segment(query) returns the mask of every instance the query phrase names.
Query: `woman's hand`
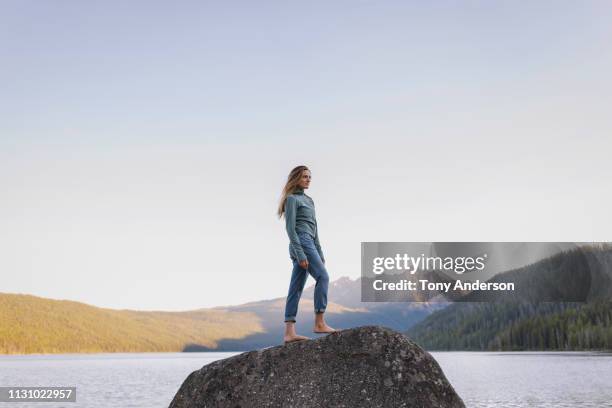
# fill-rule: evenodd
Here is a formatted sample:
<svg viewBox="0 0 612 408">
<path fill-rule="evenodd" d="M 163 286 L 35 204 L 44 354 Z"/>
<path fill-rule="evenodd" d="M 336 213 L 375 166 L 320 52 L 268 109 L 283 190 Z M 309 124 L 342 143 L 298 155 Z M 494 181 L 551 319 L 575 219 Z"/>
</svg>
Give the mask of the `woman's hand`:
<svg viewBox="0 0 612 408">
<path fill-rule="evenodd" d="M 304 269 L 308 269 L 308 266 L 309 264 L 307 259 L 305 259 L 301 261 L 300 260 L 299 265 Z"/>
</svg>

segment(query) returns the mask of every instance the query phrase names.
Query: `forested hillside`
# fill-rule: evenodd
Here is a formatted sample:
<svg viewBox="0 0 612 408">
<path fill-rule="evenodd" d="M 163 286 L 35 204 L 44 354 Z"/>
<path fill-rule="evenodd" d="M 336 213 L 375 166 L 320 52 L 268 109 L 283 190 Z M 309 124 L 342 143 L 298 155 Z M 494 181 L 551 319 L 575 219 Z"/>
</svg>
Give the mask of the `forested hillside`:
<svg viewBox="0 0 612 408">
<path fill-rule="evenodd" d="M 183 351 L 190 344 L 204 345 L 211 348 L 216 348 L 218 340 L 230 338 L 238 339 L 261 331 L 260 319 L 253 313 L 206 309 L 186 312 L 165 312 L 104 309 L 73 301 L 47 299 L 29 295 L 13 294 L 0 294 L 0 354 L 57 353 Z"/>
<path fill-rule="evenodd" d="M 465 299 L 486 299 L 487 302 L 454 303 L 445 309 L 435 312 L 408 330 L 407 334 L 426 349 L 433 350 L 612 350 L 612 249 L 608 246 L 584 248 L 550 257 L 537 263 L 496 276 L 497 281 L 511 280 L 529 283 L 528 301 L 523 297 L 505 297 L 496 302 L 490 295 L 482 296 L 470 294 Z M 576 290 L 583 295 L 584 302 L 536 302 L 537 298 L 549 298 L 552 294 Z"/>
<path fill-rule="evenodd" d="M 612 350 L 612 301 L 599 301 L 592 303 L 549 303 L 527 304 L 463 303 L 452 304 L 447 310 L 437 312 L 408 331 L 408 335 L 428 350 Z"/>
</svg>

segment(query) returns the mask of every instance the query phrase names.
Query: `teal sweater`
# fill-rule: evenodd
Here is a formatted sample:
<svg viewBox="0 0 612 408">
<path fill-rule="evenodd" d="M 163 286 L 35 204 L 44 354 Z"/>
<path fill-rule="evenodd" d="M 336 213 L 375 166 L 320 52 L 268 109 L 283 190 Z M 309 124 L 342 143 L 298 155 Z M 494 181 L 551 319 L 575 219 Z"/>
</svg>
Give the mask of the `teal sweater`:
<svg viewBox="0 0 612 408">
<path fill-rule="evenodd" d="M 313 200 L 309 196 L 305 194 L 303 189 L 297 189 L 293 194 L 288 195 L 285 205 L 285 212 L 286 228 L 290 243 L 290 252 L 300 261 L 307 259 L 303 249 L 297 232 L 304 232 L 312 237 L 316 248 L 322 261 L 325 262 L 318 235 L 317 223 L 315 216 L 315 209 Z"/>
</svg>

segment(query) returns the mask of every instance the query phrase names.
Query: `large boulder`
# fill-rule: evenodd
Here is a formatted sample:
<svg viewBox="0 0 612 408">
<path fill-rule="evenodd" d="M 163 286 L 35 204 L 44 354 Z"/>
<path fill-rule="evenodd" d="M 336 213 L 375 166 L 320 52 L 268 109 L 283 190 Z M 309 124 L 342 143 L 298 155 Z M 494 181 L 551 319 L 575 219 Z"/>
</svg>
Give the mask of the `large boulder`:
<svg viewBox="0 0 612 408">
<path fill-rule="evenodd" d="M 349 408 L 364 407 L 465 407 L 433 357 L 403 334 L 385 327 L 375 326 L 363 326 L 334 333 L 312 340 L 301 341 L 243 353 L 229 358 L 213 362 L 190 374 L 180 388 L 171 403 L 169 408 L 240 407 L 345 407 Z"/>
</svg>

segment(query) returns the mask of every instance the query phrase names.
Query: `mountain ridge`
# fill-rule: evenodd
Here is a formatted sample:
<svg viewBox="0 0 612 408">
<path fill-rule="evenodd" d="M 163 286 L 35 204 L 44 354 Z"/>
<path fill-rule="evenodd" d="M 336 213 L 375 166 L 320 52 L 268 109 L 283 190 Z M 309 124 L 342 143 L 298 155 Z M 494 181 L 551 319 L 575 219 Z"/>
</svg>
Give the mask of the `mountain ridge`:
<svg viewBox="0 0 612 408">
<path fill-rule="evenodd" d="M 282 340 L 285 297 L 256 301 L 238 305 L 220 306 L 183 311 L 142 311 L 130 309 L 115 309 L 99 307 L 82 302 L 64 299 L 51 299 L 28 294 L 0 293 L 0 354 L 43 354 L 66 353 L 211 351 L 240 351 L 279 344 Z M 396 330 L 403 331 L 433 311 L 438 306 L 395 304 L 360 304 L 359 280 L 342 277 L 330 283 L 329 299 L 326 320 L 331 324 L 341 328 L 382 322 Z M 304 290 L 300 304 L 296 326 L 298 331 L 310 332 L 313 319 L 312 312 L 314 308 L 312 297 L 314 289 L 314 284 Z"/>
<path fill-rule="evenodd" d="M 505 302 L 458 302 L 432 314 L 405 332 L 423 347 L 429 350 L 469 350 L 473 351 L 530 350 L 612 350 L 612 247 L 605 246 L 600 248 L 590 247 L 553 256 L 533 264 L 497 275 L 493 279 L 498 280 L 517 279 L 531 284 L 530 290 L 515 298 L 508 296 Z M 537 302 L 538 298 L 550 297 L 551 293 L 582 297 L 582 302 Z M 468 294 L 463 300 L 490 300 L 490 294 Z"/>
</svg>

